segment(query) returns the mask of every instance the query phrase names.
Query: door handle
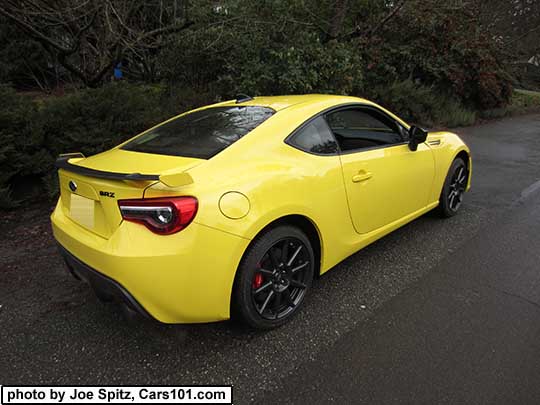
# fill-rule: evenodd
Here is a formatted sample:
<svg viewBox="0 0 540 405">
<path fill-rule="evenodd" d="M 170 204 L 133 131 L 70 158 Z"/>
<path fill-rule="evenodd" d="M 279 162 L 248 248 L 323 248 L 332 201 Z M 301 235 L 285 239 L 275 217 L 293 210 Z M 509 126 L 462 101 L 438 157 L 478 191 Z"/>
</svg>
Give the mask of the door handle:
<svg viewBox="0 0 540 405">
<path fill-rule="evenodd" d="M 356 183 L 365 181 L 370 179 L 373 175 L 371 172 L 365 172 L 363 171 L 352 177 L 352 181 Z"/>
</svg>

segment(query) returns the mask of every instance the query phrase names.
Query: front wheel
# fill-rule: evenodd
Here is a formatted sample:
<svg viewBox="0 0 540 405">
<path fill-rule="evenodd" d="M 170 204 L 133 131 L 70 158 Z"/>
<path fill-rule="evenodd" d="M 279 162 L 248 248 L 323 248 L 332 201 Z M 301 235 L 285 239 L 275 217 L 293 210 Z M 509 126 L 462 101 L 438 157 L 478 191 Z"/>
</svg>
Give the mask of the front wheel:
<svg viewBox="0 0 540 405">
<path fill-rule="evenodd" d="M 468 178 L 468 170 L 464 161 L 460 158 L 456 158 L 450 168 L 441 193 L 439 204 L 439 211 L 442 217 L 450 217 L 456 215 L 463 202 L 463 197 L 467 186 Z"/>
<path fill-rule="evenodd" d="M 309 240 L 303 232 L 295 227 L 284 225 L 272 229 L 258 237 L 248 249 L 239 267 L 233 292 L 233 314 L 252 327 L 258 329 L 270 329 L 280 326 L 290 320 L 299 310 L 313 279 L 315 266 L 313 249 Z"/>
</svg>

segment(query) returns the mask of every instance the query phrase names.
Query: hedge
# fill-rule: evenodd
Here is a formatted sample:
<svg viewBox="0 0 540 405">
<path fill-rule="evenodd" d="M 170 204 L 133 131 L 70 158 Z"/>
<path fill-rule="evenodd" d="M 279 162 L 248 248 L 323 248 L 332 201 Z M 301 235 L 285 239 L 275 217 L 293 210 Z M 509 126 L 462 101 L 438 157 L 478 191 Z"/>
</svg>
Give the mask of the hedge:
<svg viewBox="0 0 540 405">
<path fill-rule="evenodd" d="M 5 101 L 0 107 L 0 189 L 0 208 L 10 208 L 26 202 L 56 194 L 54 161 L 58 153 L 79 151 L 88 156 L 107 149 L 115 145 L 162 120 L 173 113 L 174 108 L 162 108 L 163 91 L 160 87 L 141 86 L 119 83 L 96 89 L 79 91 L 60 97 L 51 97 L 40 100 L 33 100 L 28 96 L 19 94 L 7 86 L 0 86 L 0 98 Z"/>
</svg>

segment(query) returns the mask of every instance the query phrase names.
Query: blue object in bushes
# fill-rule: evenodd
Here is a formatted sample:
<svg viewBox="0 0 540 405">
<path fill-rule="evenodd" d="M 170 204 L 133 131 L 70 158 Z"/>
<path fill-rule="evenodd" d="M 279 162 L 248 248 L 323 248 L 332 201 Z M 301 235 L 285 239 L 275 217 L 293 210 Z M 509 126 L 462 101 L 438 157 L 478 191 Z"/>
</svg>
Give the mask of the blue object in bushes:
<svg viewBox="0 0 540 405">
<path fill-rule="evenodd" d="M 114 69 L 114 78 L 117 79 L 122 79 L 123 77 L 123 73 L 121 69 L 122 67 L 122 62 L 118 63 Z"/>
</svg>

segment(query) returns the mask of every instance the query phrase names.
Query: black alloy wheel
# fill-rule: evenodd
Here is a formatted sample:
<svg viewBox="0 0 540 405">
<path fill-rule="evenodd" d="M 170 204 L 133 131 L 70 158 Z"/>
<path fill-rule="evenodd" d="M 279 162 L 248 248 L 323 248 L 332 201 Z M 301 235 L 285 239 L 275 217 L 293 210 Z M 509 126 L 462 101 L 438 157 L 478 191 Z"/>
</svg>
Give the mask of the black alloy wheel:
<svg viewBox="0 0 540 405">
<path fill-rule="evenodd" d="M 467 184 L 467 172 L 465 166 L 460 166 L 456 171 L 452 177 L 452 180 L 450 184 L 450 191 L 448 195 L 448 205 L 451 210 L 456 211 L 458 210 L 462 203 Z"/>
<path fill-rule="evenodd" d="M 448 174 L 441 194 L 439 210 L 443 217 L 450 217 L 456 214 L 461 206 L 463 201 L 464 194 L 466 190 L 468 181 L 469 174 L 465 162 L 460 158 L 456 158 L 452 164 Z"/>
<path fill-rule="evenodd" d="M 314 268 L 314 253 L 309 240 L 304 233 L 295 227 L 287 226 L 280 226 L 269 231 L 258 238 L 248 250 L 239 269 L 233 295 L 234 312 L 242 318 L 249 325 L 258 329 L 270 329 L 281 325 L 289 320 L 298 310 L 302 303 L 313 278 Z"/>
</svg>

